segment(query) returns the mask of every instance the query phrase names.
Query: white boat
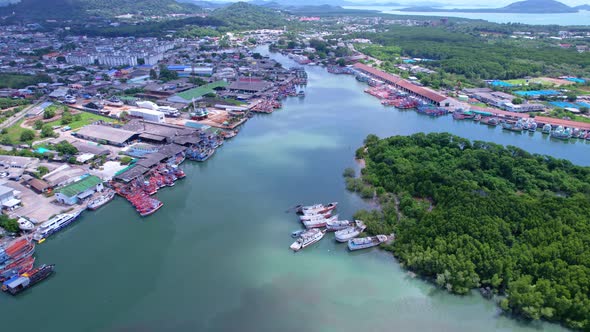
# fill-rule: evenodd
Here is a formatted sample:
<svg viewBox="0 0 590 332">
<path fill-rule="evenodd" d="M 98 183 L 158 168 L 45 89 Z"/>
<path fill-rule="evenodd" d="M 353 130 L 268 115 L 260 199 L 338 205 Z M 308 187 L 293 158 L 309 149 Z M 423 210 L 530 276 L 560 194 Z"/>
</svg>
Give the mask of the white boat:
<svg viewBox="0 0 590 332">
<path fill-rule="evenodd" d="M 303 221 L 304 226 L 308 229 L 313 228 L 318 228 L 325 227 L 328 221 L 334 221 L 338 220 L 338 215 L 336 215 L 329 218 L 323 218 L 311 220 L 307 220 Z"/>
<path fill-rule="evenodd" d="M 302 222 L 308 220 L 326 219 L 330 217 L 331 215 L 331 211 L 326 212 L 328 213 L 318 214 L 303 215 L 299 216 L 299 217 Z"/>
<path fill-rule="evenodd" d="M 289 247 L 296 252 L 308 246 L 321 240 L 325 234 L 325 230 L 311 229 L 301 234 L 301 236 Z"/>
<path fill-rule="evenodd" d="M 328 231 L 337 231 L 342 230 L 355 225 L 355 223 L 351 221 L 347 220 L 336 220 L 334 221 L 330 221 L 326 223 L 327 232 Z"/>
<path fill-rule="evenodd" d="M 356 250 L 364 249 L 380 245 L 382 243 L 386 242 L 389 238 L 385 235 L 377 235 L 377 236 L 352 239 L 348 241 L 348 246 L 349 250 L 353 251 Z"/>
<path fill-rule="evenodd" d="M 41 224 L 37 230 L 33 235 L 33 239 L 38 242 L 43 242 L 46 238 L 64 228 L 71 224 L 81 213 L 81 211 L 73 213 L 69 213 L 57 215 L 45 222 Z"/>
<path fill-rule="evenodd" d="M 356 237 L 366 229 L 366 227 L 362 221 L 358 220 L 356 220 L 354 226 L 343 229 L 335 232 L 335 239 L 339 242 L 346 242 Z"/>
<path fill-rule="evenodd" d="M 35 225 L 29 220 L 23 217 L 20 217 L 17 221 L 20 229 L 24 231 L 30 231 L 34 229 Z"/>
<path fill-rule="evenodd" d="M 303 214 L 306 215 L 321 214 L 335 209 L 338 203 L 337 202 L 333 202 L 326 205 L 322 204 L 317 204 L 309 206 L 297 206 L 296 208 L 297 213 Z"/>
<path fill-rule="evenodd" d="M 87 204 L 87 208 L 90 210 L 96 210 L 109 202 L 114 199 L 115 196 L 115 192 L 111 190 L 107 190 L 107 191 L 98 197 L 92 200 Z"/>
</svg>

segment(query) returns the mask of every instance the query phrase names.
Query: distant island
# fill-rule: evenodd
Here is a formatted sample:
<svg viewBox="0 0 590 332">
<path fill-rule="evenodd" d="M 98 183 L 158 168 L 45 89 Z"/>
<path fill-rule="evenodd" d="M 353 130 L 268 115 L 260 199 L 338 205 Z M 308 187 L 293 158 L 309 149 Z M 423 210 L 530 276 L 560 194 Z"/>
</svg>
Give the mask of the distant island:
<svg viewBox="0 0 590 332">
<path fill-rule="evenodd" d="M 498 8 L 489 8 L 453 9 L 449 9 L 425 6 L 417 6 L 400 9 L 400 11 L 411 12 L 460 12 L 483 13 L 532 13 L 541 14 L 564 13 L 574 13 L 580 10 L 588 10 L 590 7 L 589 5 L 584 5 L 575 7 L 571 7 L 558 1 L 552 0 L 526 0 L 513 3 L 504 7 Z"/>
</svg>

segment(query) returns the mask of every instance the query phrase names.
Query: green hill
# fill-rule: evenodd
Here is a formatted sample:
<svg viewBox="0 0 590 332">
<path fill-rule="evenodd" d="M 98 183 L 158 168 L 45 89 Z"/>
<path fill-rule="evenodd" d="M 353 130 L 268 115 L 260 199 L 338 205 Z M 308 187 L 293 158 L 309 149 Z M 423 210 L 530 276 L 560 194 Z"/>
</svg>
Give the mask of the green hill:
<svg viewBox="0 0 590 332">
<path fill-rule="evenodd" d="M 219 19 L 227 23 L 228 26 L 233 29 L 248 29 L 271 28 L 283 27 L 286 23 L 286 21 L 280 13 L 272 9 L 254 5 L 243 2 L 239 2 L 216 10 L 211 15 L 211 17 Z"/>
<path fill-rule="evenodd" d="M 49 19 L 73 19 L 82 18 L 90 16 L 111 17 L 126 14 L 141 14 L 146 16 L 172 14 L 175 13 L 191 13 L 201 11 L 200 7 L 191 4 L 179 3 L 173 0 L 55 0 L 51 1 L 43 0 L 23 0 L 18 3 L 0 8 L 0 15 L 10 15 L 13 13 L 16 18 L 23 19 L 40 20 Z"/>
</svg>

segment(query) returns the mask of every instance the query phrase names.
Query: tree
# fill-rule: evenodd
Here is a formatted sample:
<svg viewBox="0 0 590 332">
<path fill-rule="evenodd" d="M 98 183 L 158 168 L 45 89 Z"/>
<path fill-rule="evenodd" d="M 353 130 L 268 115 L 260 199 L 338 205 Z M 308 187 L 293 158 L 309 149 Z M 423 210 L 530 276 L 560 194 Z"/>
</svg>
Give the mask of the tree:
<svg viewBox="0 0 590 332">
<path fill-rule="evenodd" d="M 158 78 L 158 75 L 156 71 L 152 67 L 152 70 L 151 68 L 149 72 L 150 78 L 150 79 L 155 80 L 159 79 Z"/>
<path fill-rule="evenodd" d="M 35 139 L 35 133 L 34 131 L 29 129 L 25 129 L 21 134 L 20 137 L 20 141 L 23 142 L 29 142 Z"/>
<path fill-rule="evenodd" d="M 44 123 L 42 120 L 37 120 L 35 121 L 33 126 L 35 130 L 39 130 L 43 127 Z"/>
<path fill-rule="evenodd" d="M 43 177 L 45 175 L 49 173 L 49 169 L 47 167 L 43 166 L 39 166 L 37 169 L 37 175 L 38 173 L 39 177 Z"/>
<path fill-rule="evenodd" d="M 517 105 L 519 105 L 523 103 L 523 99 L 519 97 L 517 97 L 512 100 L 512 104 Z"/>
<path fill-rule="evenodd" d="M 346 66 L 346 62 L 343 58 L 339 58 L 337 61 L 337 64 L 341 67 L 342 67 Z"/>
<path fill-rule="evenodd" d="M 579 109 L 582 114 L 588 114 L 589 112 L 589 108 L 585 106 L 581 107 L 579 108 L 581 109 Z"/>
<path fill-rule="evenodd" d="M 47 125 L 43 125 L 41 131 L 41 137 L 45 138 L 46 137 L 53 137 L 55 134 L 52 127 L 50 125 L 46 124 Z"/>
<path fill-rule="evenodd" d="M 19 233 L 20 231 L 19 225 L 17 221 L 17 219 L 10 219 L 8 216 L 4 215 L 0 215 L 0 227 L 4 228 L 7 232 L 12 233 Z"/>
<path fill-rule="evenodd" d="M 568 93 L 566 96 L 568 101 L 571 102 L 575 102 L 577 99 L 577 95 L 574 93 Z"/>
<path fill-rule="evenodd" d="M 199 86 L 206 84 L 206 81 L 199 77 L 192 77 L 188 79 L 189 83 Z"/>
<path fill-rule="evenodd" d="M 128 119 L 129 115 L 130 114 L 126 111 L 123 111 L 119 113 L 119 118 L 123 120 L 124 120 Z"/>
<path fill-rule="evenodd" d="M 43 114 L 43 118 L 46 119 L 50 119 L 54 117 L 56 113 L 54 108 L 49 107 L 47 108 L 46 108 Z"/>
<path fill-rule="evenodd" d="M 355 177 L 356 173 L 354 169 L 352 168 L 346 168 L 343 173 L 343 176 L 347 178 L 351 178 Z"/>
<path fill-rule="evenodd" d="M 10 137 L 8 136 L 2 136 L 0 140 L 0 144 L 5 145 L 13 145 L 13 143 Z"/>
<path fill-rule="evenodd" d="M 78 153 L 78 149 L 74 146 L 68 142 L 64 140 L 55 145 L 55 150 L 61 155 L 67 155 L 65 156 L 72 155 Z"/>
<path fill-rule="evenodd" d="M 70 111 L 65 111 L 62 113 L 61 124 L 63 125 L 67 125 L 73 122 L 73 117 Z"/>
</svg>

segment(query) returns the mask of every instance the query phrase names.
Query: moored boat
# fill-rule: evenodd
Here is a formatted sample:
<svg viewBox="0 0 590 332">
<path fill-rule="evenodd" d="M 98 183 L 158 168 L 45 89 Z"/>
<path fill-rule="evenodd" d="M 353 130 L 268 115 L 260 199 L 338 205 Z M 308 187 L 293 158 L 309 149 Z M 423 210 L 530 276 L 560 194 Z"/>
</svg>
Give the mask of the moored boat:
<svg viewBox="0 0 590 332">
<path fill-rule="evenodd" d="M 107 190 L 102 194 L 98 197 L 92 200 L 87 204 L 87 208 L 90 210 L 96 210 L 114 199 L 115 193 L 115 192 L 111 190 Z"/>
<path fill-rule="evenodd" d="M 554 138 L 562 140 L 568 140 L 572 137 L 572 133 L 571 129 L 562 127 L 563 126 L 559 126 L 558 128 L 551 132 L 551 137 Z"/>
<path fill-rule="evenodd" d="M 480 120 L 480 123 L 483 124 L 490 126 L 496 126 L 500 123 L 498 118 L 494 117 L 485 117 Z"/>
<path fill-rule="evenodd" d="M 314 214 L 300 215 L 299 217 L 302 222 L 308 220 L 312 220 L 325 219 L 330 218 L 332 211 L 328 211 L 325 213 L 318 214 Z"/>
<path fill-rule="evenodd" d="M 319 228 L 326 227 L 327 222 L 332 221 L 334 221 L 338 219 L 338 214 L 327 219 L 322 217 L 317 219 L 307 220 L 302 221 L 304 225 L 307 229 L 314 228 Z"/>
<path fill-rule="evenodd" d="M 326 205 L 322 204 L 317 204 L 309 206 L 305 206 L 299 205 L 296 208 L 296 212 L 302 214 L 306 215 L 319 214 L 325 213 L 332 210 L 336 209 L 338 203 L 337 202 L 333 202 Z"/>
<path fill-rule="evenodd" d="M 350 251 L 365 249 L 372 247 L 377 246 L 387 241 L 388 237 L 385 235 L 376 235 L 378 236 L 360 238 L 352 239 L 348 241 L 348 247 Z"/>
<path fill-rule="evenodd" d="M 37 230 L 33 235 L 33 239 L 39 243 L 43 242 L 46 238 L 64 228 L 71 224 L 81 214 L 81 210 L 80 212 L 61 214 L 56 216 L 41 224 Z"/>
<path fill-rule="evenodd" d="M 13 277 L 2 284 L 2 291 L 6 292 L 12 295 L 16 295 L 21 292 L 31 287 L 50 276 L 54 271 L 54 265 L 43 265 L 38 268 L 32 270 L 28 272 Z"/>
<path fill-rule="evenodd" d="M 356 237 L 362 233 L 366 228 L 366 225 L 361 221 L 356 219 L 355 224 L 355 225 L 335 232 L 335 239 L 339 242 L 347 242 L 347 241 Z"/>
<path fill-rule="evenodd" d="M 35 226 L 31 221 L 26 218 L 22 217 L 20 217 L 17 221 L 20 229 L 23 231 L 29 231 L 33 230 Z"/>
<path fill-rule="evenodd" d="M 308 230 L 303 229 L 301 230 L 294 231 L 291 233 L 291 237 L 293 238 L 297 238 L 300 237 L 303 233 L 307 231 Z"/>
<path fill-rule="evenodd" d="M 300 237 L 289 247 L 296 252 L 308 246 L 321 240 L 325 234 L 325 230 L 322 230 L 315 228 L 306 231 L 300 235 Z"/>
<path fill-rule="evenodd" d="M 326 223 L 326 227 L 327 231 L 337 231 L 342 230 L 355 225 L 354 222 L 347 220 L 337 220 L 333 221 L 330 221 Z"/>
<path fill-rule="evenodd" d="M 545 124 L 542 129 L 542 133 L 545 134 L 550 134 L 552 130 L 552 128 L 551 124 Z"/>
</svg>

